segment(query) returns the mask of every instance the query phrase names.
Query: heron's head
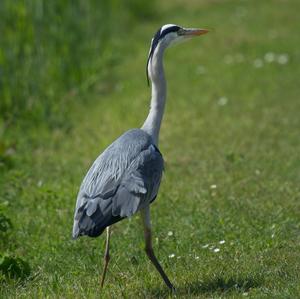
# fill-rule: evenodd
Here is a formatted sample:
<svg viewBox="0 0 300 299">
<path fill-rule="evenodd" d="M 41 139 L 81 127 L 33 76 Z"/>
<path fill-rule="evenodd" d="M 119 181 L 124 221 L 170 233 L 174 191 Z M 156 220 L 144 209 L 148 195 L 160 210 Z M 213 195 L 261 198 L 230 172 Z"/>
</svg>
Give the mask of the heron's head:
<svg viewBox="0 0 300 299">
<path fill-rule="evenodd" d="M 177 25 L 171 24 L 166 24 L 161 27 L 156 33 L 152 39 L 148 57 L 146 70 L 148 83 L 149 83 L 149 79 L 148 66 L 155 52 L 155 50 L 161 47 L 164 49 L 170 46 L 181 42 L 186 41 L 194 37 L 202 35 L 208 32 L 210 30 L 204 29 L 188 28 L 184 28 Z"/>
</svg>

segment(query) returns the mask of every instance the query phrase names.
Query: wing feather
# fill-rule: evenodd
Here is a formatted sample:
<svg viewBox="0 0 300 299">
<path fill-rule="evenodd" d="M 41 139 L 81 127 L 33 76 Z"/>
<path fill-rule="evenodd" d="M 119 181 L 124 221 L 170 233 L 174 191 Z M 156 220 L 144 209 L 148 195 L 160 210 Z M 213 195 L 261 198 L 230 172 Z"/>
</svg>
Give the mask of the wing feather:
<svg viewBox="0 0 300 299">
<path fill-rule="evenodd" d="M 157 194 L 163 170 L 163 159 L 159 151 L 153 144 L 151 137 L 146 133 L 138 128 L 127 132 L 120 137 L 105 150 L 96 160 L 88 172 L 82 183 L 78 196 L 77 201 L 74 219 L 73 235 L 74 239 L 80 235 L 85 235 L 96 236 L 102 233 L 105 227 L 122 219 L 131 216 L 146 205 L 153 201 Z"/>
<path fill-rule="evenodd" d="M 127 217 L 131 216 L 146 205 L 150 203 L 157 193 L 159 186 L 163 169 L 163 160 L 161 155 L 152 144 L 147 149 L 143 151 L 134 159 L 122 178 L 121 181 L 120 186 L 113 201 L 113 215 L 118 215 L 122 217 Z"/>
</svg>

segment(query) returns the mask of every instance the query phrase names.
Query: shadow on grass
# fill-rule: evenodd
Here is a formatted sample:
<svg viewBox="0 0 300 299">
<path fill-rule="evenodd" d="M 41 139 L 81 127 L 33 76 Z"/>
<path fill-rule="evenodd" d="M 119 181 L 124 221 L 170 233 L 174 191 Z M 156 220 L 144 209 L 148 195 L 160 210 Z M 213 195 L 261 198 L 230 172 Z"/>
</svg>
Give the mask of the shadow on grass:
<svg viewBox="0 0 300 299">
<path fill-rule="evenodd" d="M 233 291 L 238 292 L 245 292 L 249 291 L 249 289 L 258 287 L 260 284 L 257 279 L 249 278 L 239 278 L 237 279 L 233 278 L 225 279 L 222 277 L 216 277 L 215 279 L 199 282 L 195 281 L 187 284 L 184 288 L 180 289 L 180 293 L 182 290 L 188 292 L 192 294 L 209 293 L 220 292 L 220 293 Z"/>
<path fill-rule="evenodd" d="M 250 277 L 240 278 L 227 278 L 221 277 L 207 278 L 200 281 L 196 281 L 188 282 L 183 286 L 177 286 L 175 295 L 199 295 L 201 294 L 206 295 L 215 293 L 222 294 L 233 292 L 238 293 L 242 293 L 247 292 L 251 289 L 261 286 L 262 282 L 262 278 L 258 276 L 257 278 Z M 149 289 L 148 291 L 150 296 L 161 298 L 166 298 L 171 294 L 167 288 L 158 288 L 154 289 Z"/>
</svg>

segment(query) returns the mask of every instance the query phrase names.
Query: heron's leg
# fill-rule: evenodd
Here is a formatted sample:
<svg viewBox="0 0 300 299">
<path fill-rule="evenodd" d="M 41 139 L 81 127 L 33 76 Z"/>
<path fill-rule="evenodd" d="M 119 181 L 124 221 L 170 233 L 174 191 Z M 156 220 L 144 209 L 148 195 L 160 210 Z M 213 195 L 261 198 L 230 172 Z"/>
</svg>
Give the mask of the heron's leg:
<svg viewBox="0 0 300 299">
<path fill-rule="evenodd" d="M 154 253 L 152 246 L 152 235 L 151 228 L 150 211 L 150 207 L 148 206 L 141 211 L 141 212 L 144 229 L 145 245 L 145 250 L 148 257 L 155 267 L 160 274 L 165 283 L 168 287 L 170 290 L 174 291 L 175 289 L 171 282 L 170 281 L 159 263 Z"/>
<path fill-rule="evenodd" d="M 101 283 L 101 287 L 103 287 L 105 278 L 108 265 L 110 258 L 109 251 L 109 247 L 110 237 L 111 229 L 109 225 L 106 229 L 107 235 L 106 239 L 106 243 L 104 257 L 104 264 L 102 278 Z"/>
</svg>

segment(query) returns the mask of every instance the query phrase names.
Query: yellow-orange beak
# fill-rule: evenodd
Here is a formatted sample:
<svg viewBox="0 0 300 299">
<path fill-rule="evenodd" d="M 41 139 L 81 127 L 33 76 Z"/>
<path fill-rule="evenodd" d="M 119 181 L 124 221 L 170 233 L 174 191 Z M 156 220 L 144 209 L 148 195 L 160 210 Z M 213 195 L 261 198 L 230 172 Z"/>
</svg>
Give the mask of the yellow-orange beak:
<svg viewBox="0 0 300 299">
<path fill-rule="evenodd" d="M 197 36 L 205 34 L 209 32 L 209 30 L 207 29 L 202 29 L 186 28 L 188 29 L 184 29 L 183 34 L 185 36 Z"/>
</svg>

